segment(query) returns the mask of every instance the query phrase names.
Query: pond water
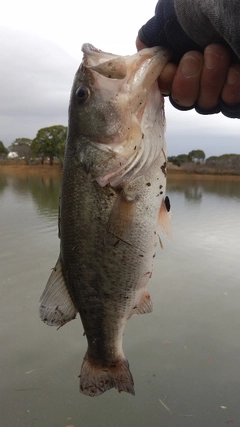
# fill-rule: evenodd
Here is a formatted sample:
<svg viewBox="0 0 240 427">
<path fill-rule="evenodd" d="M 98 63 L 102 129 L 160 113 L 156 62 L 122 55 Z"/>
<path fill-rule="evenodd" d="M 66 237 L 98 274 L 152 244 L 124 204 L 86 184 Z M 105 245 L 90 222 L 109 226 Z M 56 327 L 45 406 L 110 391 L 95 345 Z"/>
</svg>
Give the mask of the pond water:
<svg viewBox="0 0 240 427">
<path fill-rule="evenodd" d="M 40 321 L 38 314 L 38 301 L 58 254 L 57 219 L 60 178 L 44 176 L 34 177 L 19 177 L 0 174 L 0 299 L 1 345 L 0 349 L 1 373 L 0 425 L 4 427 L 175 427 L 218 427 L 230 424 L 240 426 L 240 180 L 233 178 L 170 176 L 168 182 L 168 193 L 172 207 L 172 241 L 162 238 L 164 250 L 159 248 L 155 262 L 153 274 L 148 286 L 154 306 L 153 313 L 142 316 L 134 316 L 128 323 L 124 338 L 124 351 L 129 361 L 135 384 L 136 397 L 112 389 L 96 399 L 79 394 L 79 375 L 81 363 L 86 350 L 86 341 L 79 318 L 58 330 L 48 327 Z"/>
</svg>

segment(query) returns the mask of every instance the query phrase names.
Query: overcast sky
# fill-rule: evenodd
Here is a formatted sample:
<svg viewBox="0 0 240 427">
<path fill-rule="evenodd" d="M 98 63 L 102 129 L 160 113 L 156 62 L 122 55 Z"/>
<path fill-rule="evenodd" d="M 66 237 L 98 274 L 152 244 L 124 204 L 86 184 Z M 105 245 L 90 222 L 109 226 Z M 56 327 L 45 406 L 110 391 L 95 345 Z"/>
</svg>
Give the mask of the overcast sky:
<svg viewBox="0 0 240 427">
<path fill-rule="evenodd" d="M 53 0 L 30 1 L 24 0 L 8 0 L 1 6 L 0 23 L 0 52 L 1 57 L 0 78 L 0 138 L 7 148 L 17 138 L 25 137 L 33 139 L 40 128 L 59 124 L 67 125 L 67 115 L 69 96 L 73 78 L 82 58 L 81 47 L 84 42 L 89 42 L 102 50 L 123 55 L 135 53 L 135 40 L 138 30 L 153 14 L 157 0 L 149 0 L 140 4 L 137 0 L 114 2 L 107 0 L 78 1 L 70 0 L 64 2 Z M 207 156 L 233 152 L 240 153 L 240 120 L 226 118 L 221 114 L 213 116 L 200 116 L 195 111 L 181 112 L 176 110 L 166 101 L 167 133 L 169 155 L 187 153 L 193 149 L 203 149 Z"/>
</svg>

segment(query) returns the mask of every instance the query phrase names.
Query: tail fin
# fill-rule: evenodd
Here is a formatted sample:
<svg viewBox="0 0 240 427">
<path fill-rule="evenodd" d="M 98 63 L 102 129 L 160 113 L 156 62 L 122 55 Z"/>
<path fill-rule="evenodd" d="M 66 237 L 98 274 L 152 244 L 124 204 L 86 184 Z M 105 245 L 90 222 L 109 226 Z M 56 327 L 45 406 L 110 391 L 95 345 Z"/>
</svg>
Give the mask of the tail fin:
<svg viewBox="0 0 240 427">
<path fill-rule="evenodd" d="M 124 391 L 129 393 L 135 395 L 133 378 L 131 373 L 129 369 L 129 362 L 125 359 L 121 360 L 116 366 L 111 366 L 107 367 L 96 364 L 88 357 L 88 354 L 86 354 L 81 368 L 80 381 L 80 392 L 86 395 L 93 397 L 98 396 L 108 390 L 112 388 L 116 388 L 119 392 Z"/>
</svg>

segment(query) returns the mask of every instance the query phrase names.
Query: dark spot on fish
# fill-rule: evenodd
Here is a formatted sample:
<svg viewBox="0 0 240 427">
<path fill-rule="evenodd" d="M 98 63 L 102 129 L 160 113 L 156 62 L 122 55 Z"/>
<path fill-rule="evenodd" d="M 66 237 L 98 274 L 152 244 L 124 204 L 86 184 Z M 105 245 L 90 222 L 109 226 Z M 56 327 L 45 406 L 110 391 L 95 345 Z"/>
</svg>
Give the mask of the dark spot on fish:
<svg viewBox="0 0 240 427">
<path fill-rule="evenodd" d="M 161 167 L 162 173 L 163 171 L 165 178 L 166 176 L 166 169 L 167 165 L 165 161 L 164 163 Z"/>
<path fill-rule="evenodd" d="M 169 212 L 171 207 L 169 198 L 170 197 L 166 196 L 164 202 L 165 200 L 165 205 L 168 212 Z"/>
<path fill-rule="evenodd" d="M 148 182 L 147 181 L 146 186 L 151 186 L 151 184 L 152 183 Z"/>
<path fill-rule="evenodd" d="M 156 256 L 156 252 L 153 256 L 154 259 Z"/>
<path fill-rule="evenodd" d="M 142 133 L 142 140 L 144 137 L 144 133 Z"/>
<path fill-rule="evenodd" d="M 122 165 L 121 161 L 120 163 L 120 167 Z"/>
<path fill-rule="evenodd" d="M 159 191 L 161 192 L 158 194 L 162 195 L 163 193 L 163 191 Z"/>
<path fill-rule="evenodd" d="M 137 305 L 136 304 L 133 308 L 133 309 L 137 309 Z"/>
<path fill-rule="evenodd" d="M 162 189 L 164 187 L 161 185 L 160 184 L 159 189 Z"/>
<path fill-rule="evenodd" d="M 113 77 L 109 74 L 108 77 L 109 78 Z"/>
<path fill-rule="evenodd" d="M 139 255 L 140 257 L 144 257 L 144 255 L 140 254 Z"/>
<path fill-rule="evenodd" d="M 136 150 L 137 146 L 136 147 L 135 145 L 134 150 Z"/>
</svg>

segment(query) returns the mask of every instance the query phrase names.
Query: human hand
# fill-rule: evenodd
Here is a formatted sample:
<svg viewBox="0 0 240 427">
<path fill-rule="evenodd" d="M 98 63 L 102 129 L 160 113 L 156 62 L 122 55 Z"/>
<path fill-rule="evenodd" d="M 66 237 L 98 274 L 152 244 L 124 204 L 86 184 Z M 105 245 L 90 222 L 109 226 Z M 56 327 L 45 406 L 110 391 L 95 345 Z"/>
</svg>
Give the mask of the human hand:
<svg viewBox="0 0 240 427">
<path fill-rule="evenodd" d="M 160 91 L 165 95 L 170 95 L 170 100 L 175 107 L 181 110 L 187 110 L 194 107 L 200 114 L 207 114 L 216 113 L 221 110 L 226 116 L 233 117 L 240 117 L 240 64 L 232 64 L 229 50 L 223 46 L 218 44 L 210 44 L 205 49 L 203 53 L 193 50 L 188 52 L 183 55 L 178 65 L 174 63 L 170 62 L 164 68 L 158 80 Z M 137 38 L 136 44 L 138 51 L 147 47 Z"/>
<path fill-rule="evenodd" d="M 167 64 L 163 72 L 159 78 L 159 88 L 163 94 L 167 94 L 171 93 L 171 98 L 177 106 L 188 108 L 194 106 L 202 113 L 207 113 L 219 110 L 219 98 L 228 106 L 232 107 L 240 102 L 240 64 L 231 64 L 230 54 L 226 47 L 216 44 L 211 44 L 205 48 L 203 54 L 197 51 L 191 51 L 186 53 L 182 58 L 178 66 L 171 63 Z"/>
</svg>

